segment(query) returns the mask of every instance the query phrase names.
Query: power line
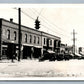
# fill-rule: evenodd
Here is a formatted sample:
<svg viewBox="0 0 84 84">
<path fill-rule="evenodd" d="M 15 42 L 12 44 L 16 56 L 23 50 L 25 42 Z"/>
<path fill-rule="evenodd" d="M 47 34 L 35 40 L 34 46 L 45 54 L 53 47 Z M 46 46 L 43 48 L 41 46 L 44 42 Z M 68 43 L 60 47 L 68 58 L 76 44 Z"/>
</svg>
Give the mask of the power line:
<svg viewBox="0 0 84 84">
<path fill-rule="evenodd" d="M 42 8 L 39 14 L 39 16 L 40 16 L 44 8 Z"/>
<path fill-rule="evenodd" d="M 66 37 L 69 38 L 68 36 L 57 32 L 56 31 L 51 29 L 50 26 L 48 27 L 42 24 L 41 25 L 45 27 L 43 28 L 46 28 L 50 30 L 55 33 L 65 37 L 66 39 Z M 35 19 L 28 14 L 23 11 L 20 11 L 28 17 L 35 21 Z M 34 12 L 34 14 L 35 14 L 35 13 Z M 62 36 L 62 38 L 63 38 L 63 37 Z"/>
<path fill-rule="evenodd" d="M 55 24 L 54 23 L 49 21 L 47 18 L 42 15 L 41 15 L 44 19 L 54 26 L 60 29 L 61 31 L 62 29 L 65 33 L 65 30 L 60 27 L 59 27 Z M 34 8 L 33 10 L 38 13 Z"/>
<path fill-rule="evenodd" d="M 44 19 L 42 19 L 46 23 L 48 24 L 49 27 L 52 26 L 48 23 L 48 21 L 46 20 L 47 19 L 42 16 L 41 18 L 43 17 Z M 34 11 L 32 11 L 35 14 L 38 11 L 34 12 Z M 66 32 L 64 31 L 64 33 Z M 69 35 L 68 38 L 69 38 Z M 44 20 L 45 19 L 45 20 Z M 45 20 L 46 20 L 46 21 Z M 47 21 L 47 22 L 46 21 Z M 55 28 L 54 28 L 55 29 Z M 63 35 L 63 34 L 62 34 Z"/>
<path fill-rule="evenodd" d="M 23 13 L 28 16 L 32 19 L 35 20 L 35 19 L 31 17 L 26 13 L 24 11 L 20 11 Z M 45 27 L 46 27 L 50 30 L 56 33 L 59 33 L 52 30 L 48 27 L 44 25 L 40 24 Z M 63 34 L 59 34 L 62 35 L 63 37 Z"/>
<path fill-rule="evenodd" d="M 21 11 L 24 15 L 25 13 L 25 15 L 33 20 L 36 20 L 28 14 L 22 10 Z M 51 26 L 48 27 L 42 24 L 40 25 L 44 26 L 44 29 L 46 27 L 47 28 L 53 32 L 57 34 L 57 33 L 60 34 L 59 33 L 55 31 L 50 28 L 49 27 Z M 61 34 L 60 35 L 64 36 L 66 35 Z M 66 36 L 67 37 L 69 38 L 70 37 Z M 14 7 L 14 9 L 15 9 L 15 8 Z M 16 10 L 17 10 L 17 9 L 16 8 Z"/>
<path fill-rule="evenodd" d="M 25 15 L 29 17 L 33 20 L 36 20 L 33 18 L 25 12 L 22 10 L 20 11 Z M 13 8 L 13 9 L 18 10 L 17 8 Z"/>
<path fill-rule="evenodd" d="M 66 36 L 64 35 L 59 33 L 46 26 L 42 24 L 41 25 L 45 27 L 43 28 L 46 28 L 57 34 L 61 35 L 62 36 Z M 65 37 L 70 38 L 68 36 Z"/>
<path fill-rule="evenodd" d="M 36 19 L 33 18 L 29 15 L 23 11 L 21 11 L 22 13 L 34 20 Z"/>
<path fill-rule="evenodd" d="M 59 33 L 55 31 L 50 28 L 49 27 L 51 26 L 48 27 L 44 25 L 40 24 L 43 26 L 44 26 L 44 29 L 46 27 L 47 28 L 53 32 L 57 34 L 57 33 L 63 36 L 65 35 Z M 35 19 L 22 10 L 21 11 L 22 13 L 26 15 L 26 16 L 31 18 L 32 20 L 36 20 Z M 70 38 L 68 36 L 65 37 Z M 44 21 L 45 21 L 45 20 L 44 19 Z"/>
</svg>

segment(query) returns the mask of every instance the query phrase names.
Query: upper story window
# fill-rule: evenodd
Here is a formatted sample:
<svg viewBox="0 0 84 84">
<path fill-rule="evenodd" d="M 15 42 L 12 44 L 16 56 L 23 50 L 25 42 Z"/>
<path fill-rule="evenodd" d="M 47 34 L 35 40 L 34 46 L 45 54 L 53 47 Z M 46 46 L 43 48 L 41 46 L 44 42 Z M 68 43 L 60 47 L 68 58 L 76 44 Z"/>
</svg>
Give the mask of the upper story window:
<svg viewBox="0 0 84 84">
<path fill-rule="evenodd" d="M 38 45 L 40 40 L 38 36 Z"/>
<path fill-rule="evenodd" d="M 10 30 L 8 28 L 7 33 L 7 39 L 10 40 Z"/>
<path fill-rule="evenodd" d="M 44 46 L 45 44 L 45 37 L 44 39 Z"/>
<path fill-rule="evenodd" d="M 25 34 L 25 41 L 27 44 L 27 34 Z"/>
<path fill-rule="evenodd" d="M 32 43 L 32 35 L 30 35 L 30 43 Z"/>
<path fill-rule="evenodd" d="M 58 41 L 58 47 L 60 47 L 61 41 Z"/>
<path fill-rule="evenodd" d="M 14 33 L 14 40 L 16 40 L 17 34 L 15 30 Z"/>
<path fill-rule="evenodd" d="M 56 47 L 58 47 L 58 41 L 56 39 Z"/>
<path fill-rule="evenodd" d="M 50 40 L 50 45 L 52 45 L 52 40 Z"/>
<path fill-rule="evenodd" d="M 36 36 L 34 36 L 34 43 L 36 43 Z"/>
</svg>

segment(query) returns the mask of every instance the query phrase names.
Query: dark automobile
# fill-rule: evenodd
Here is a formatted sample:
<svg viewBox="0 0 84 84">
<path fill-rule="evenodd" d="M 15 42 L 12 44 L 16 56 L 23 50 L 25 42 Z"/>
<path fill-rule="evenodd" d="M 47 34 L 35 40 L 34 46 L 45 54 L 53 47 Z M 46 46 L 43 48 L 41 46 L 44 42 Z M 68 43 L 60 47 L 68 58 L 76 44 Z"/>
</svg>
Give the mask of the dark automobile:
<svg viewBox="0 0 84 84">
<path fill-rule="evenodd" d="M 74 58 L 73 57 L 73 55 L 69 54 L 64 54 L 64 59 L 67 60 Z"/>
<path fill-rule="evenodd" d="M 56 59 L 56 54 L 54 53 L 50 53 L 49 61 L 55 61 Z"/>
<path fill-rule="evenodd" d="M 57 54 L 56 57 L 57 60 L 60 61 L 64 59 L 64 54 Z"/>
<path fill-rule="evenodd" d="M 84 59 L 84 55 L 83 57 L 82 55 L 80 59 Z"/>
<path fill-rule="evenodd" d="M 53 52 L 47 52 L 45 53 L 44 53 L 43 57 L 40 58 L 39 61 L 49 60 L 50 61 L 55 61 L 56 59 L 56 54 Z"/>
<path fill-rule="evenodd" d="M 81 55 L 77 53 L 75 53 L 74 58 L 75 59 L 81 59 L 82 55 Z"/>
</svg>

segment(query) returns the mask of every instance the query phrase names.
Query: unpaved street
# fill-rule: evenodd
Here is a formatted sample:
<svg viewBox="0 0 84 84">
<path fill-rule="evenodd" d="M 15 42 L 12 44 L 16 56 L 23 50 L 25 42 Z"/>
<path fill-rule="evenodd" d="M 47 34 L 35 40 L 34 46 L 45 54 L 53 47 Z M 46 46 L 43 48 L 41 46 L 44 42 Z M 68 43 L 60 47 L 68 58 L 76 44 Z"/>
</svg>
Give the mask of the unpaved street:
<svg viewBox="0 0 84 84">
<path fill-rule="evenodd" d="M 21 60 L 21 62 L 19 62 L 15 60 L 15 63 L 11 63 L 11 61 L 3 60 L 5 61 L 0 62 L 0 77 L 6 77 L 4 78 L 9 77 L 84 77 L 84 60 L 77 60 L 61 61 L 53 61 L 49 62 L 48 60 L 46 61 L 40 62 L 37 60 Z"/>
</svg>

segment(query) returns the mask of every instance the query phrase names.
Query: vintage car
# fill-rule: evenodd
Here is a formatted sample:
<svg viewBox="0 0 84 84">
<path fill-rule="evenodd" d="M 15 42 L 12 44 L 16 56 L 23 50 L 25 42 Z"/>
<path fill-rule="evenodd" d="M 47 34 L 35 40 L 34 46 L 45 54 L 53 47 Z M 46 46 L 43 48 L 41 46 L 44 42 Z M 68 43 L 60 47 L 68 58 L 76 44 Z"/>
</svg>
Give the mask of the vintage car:
<svg viewBox="0 0 84 84">
<path fill-rule="evenodd" d="M 74 58 L 74 56 L 75 55 L 71 54 L 66 53 L 65 55 L 64 53 L 64 60 L 69 60 Z"/>
<path fill-rule="evenodd" d="M 74 58 L 75 59 L 81 59 L 82 55 L 81 55 L 77 53 L 75 53 Z"/>
<path fill-rule="evenodd" d="M 43 57 L 40 58 L 39 61 L 49 60 L 50 61 L 55 61 L 56 60 L 56 56 L 55 52 L 51 51 L 48 51 L 44 53 Z"/>
<path fill-rule="evenodd" d="M 57 61 L 60 61 L 64 59 L 64 54 L 60 53 L 61 54 L 57 54 L 56 57 Z"/>
</svg>

